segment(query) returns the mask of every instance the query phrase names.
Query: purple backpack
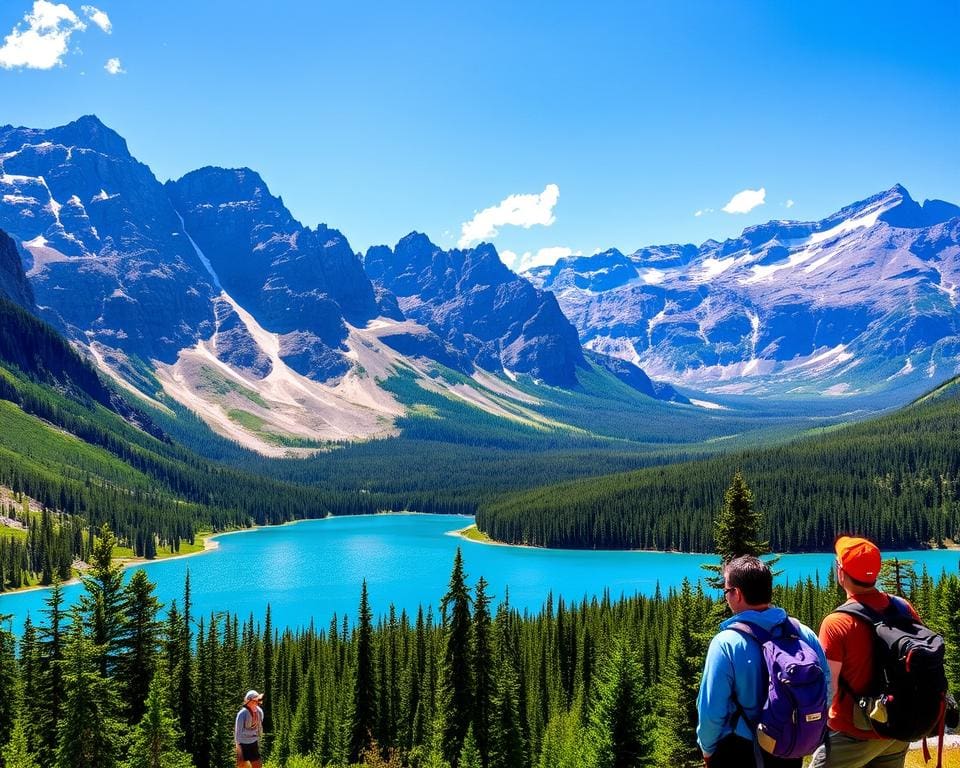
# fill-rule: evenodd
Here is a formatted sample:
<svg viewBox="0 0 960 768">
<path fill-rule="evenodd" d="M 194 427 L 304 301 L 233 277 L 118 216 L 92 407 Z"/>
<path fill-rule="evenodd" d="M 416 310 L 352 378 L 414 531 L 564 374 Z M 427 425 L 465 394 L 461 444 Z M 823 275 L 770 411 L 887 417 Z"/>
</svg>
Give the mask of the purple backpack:
<svg viewBox="0 0 960 768">
<path fill-rule="evenodd" d="M 759 626 L 743 621 L 727 625 L 761 645 L 766 680 L 766 696 L 761 696 L 763 704 L 758 721 L 751 721 L 737 701 L 738 712 L 754 732 L 757 745 L 765 752 L 781 758 L 799 758 L 813 753 L 825 740 L 827 728 L 827 678 L 817 651 L 801 636 L 799 623 L 791 618 L 779 624 L 770 633 Z"/>
</svg>

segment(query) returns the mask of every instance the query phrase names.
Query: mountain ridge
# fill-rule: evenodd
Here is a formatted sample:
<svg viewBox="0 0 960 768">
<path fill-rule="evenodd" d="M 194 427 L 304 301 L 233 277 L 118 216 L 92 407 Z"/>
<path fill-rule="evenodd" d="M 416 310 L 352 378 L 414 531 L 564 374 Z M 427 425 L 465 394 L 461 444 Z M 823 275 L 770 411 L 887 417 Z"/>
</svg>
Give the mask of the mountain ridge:
<svg viewBox="0 0 960 768">
<path fill-rule="evenodd" d="M 715 392 L 787 393 L 796 391 L 838 395 L 910 381 L 918 390 L 931 380 L 955 374 L 960 363 L 960 314 L 957 309 L 957 287 L 960 282 L 960 207 L 940 200 L 914 201 L 899 183 L 814 222 L 776 220 L 745 228 L 739 237 L 693 245 L 647 246 L 627 255 L 611 249 L 590 257 L 570 257 L 526 272 L 536 286 L 555 291 L 563 310 L 576 325 L 582 341 L 588 347 L 630 360 L 658 379 Z"/>
</svg>

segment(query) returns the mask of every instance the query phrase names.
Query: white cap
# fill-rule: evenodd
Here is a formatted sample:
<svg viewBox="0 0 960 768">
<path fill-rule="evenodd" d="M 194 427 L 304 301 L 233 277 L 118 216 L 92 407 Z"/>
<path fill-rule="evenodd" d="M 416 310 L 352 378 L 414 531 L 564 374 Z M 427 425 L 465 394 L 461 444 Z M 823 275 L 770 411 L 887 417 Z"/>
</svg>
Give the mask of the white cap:
<svg viewBox="0 0 960 768">
<path fill-rule="evenodd" d="M 244 703 L 248 702 L 252 700 L 259 700 L 263 698 L 263 694 L 259 693 L 255 690 L 250 689 L 246 694 L 244 698 Z"/>
</svg>

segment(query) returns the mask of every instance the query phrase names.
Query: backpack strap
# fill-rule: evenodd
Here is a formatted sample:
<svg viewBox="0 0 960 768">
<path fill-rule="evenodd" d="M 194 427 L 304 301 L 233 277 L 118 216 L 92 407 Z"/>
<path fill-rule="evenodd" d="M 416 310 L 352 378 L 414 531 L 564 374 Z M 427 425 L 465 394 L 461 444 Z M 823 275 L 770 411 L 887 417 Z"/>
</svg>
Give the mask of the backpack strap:
<svg viewBox="0 0 960 768">
<path fill-rule="evenodd" d="M 733 630 L 757 643 L 761 648 L 766 641 L 770 639 L 769 633 L 762 628 L 752 623 L 741 620 L 729 625 L 725 628 Z M 736 708 L 736 714 L 732 724 L 734 732 L 738 723 L 741 718 L 746 722 L 751 731 L 755 729 L 755 725 L 748 716 L 736 695 L 735 688 L 733 694 L 733 702 Z M 765 665 L 761 664 L 762 671 L 765 673 Z"/>
<path fill-rule="evenodd" d="M 836 608 L 834 612 L 850 615 L 861 619 L 873 627 L 884 621 L 884 615 L 872 608 L 859 601 L 854 600 L 853 602 L 847 602 Z M 890 599 L 892 604 L 893 598 Z"/>
<path fill-rule="evenodd" d="M 833 612 L 850 615 L 860 619 L 869 625 L 875 633 L 878 627 L 889 619 L 908 619 L 912 621 L 916 620 L 905 600 L 895 595 L 888 595 L 890 604 L 881 612 L 876 610 L 857 600 L 845 603 L 837 607 Z M 854 697 L 860 696 L 842 675 L 838 679 L 839 687 L 846 693 Z"/>
<path fill-rule="evenodd" d="M 875 634 L 877 626 L 884 621 L 884 616 L 879 612 L 859 601 L 855 601 L 845 603 L 836 608 L 834 612 L 848 615 L 858 618 L 870 626 Z M 838 686 L 845 693 L 855 698 L 860 695 L 841 674 L 838 678 Z M 893 599 L 891 596 L 891 605 Z"/>
</svg>

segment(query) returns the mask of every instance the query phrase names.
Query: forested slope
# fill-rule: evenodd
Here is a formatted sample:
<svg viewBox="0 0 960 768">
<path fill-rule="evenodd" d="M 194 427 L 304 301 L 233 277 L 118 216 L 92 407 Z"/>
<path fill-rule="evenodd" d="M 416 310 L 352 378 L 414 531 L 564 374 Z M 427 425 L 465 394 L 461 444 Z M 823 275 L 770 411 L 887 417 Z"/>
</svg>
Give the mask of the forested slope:
<svg viewBox="0 0 960 768">
<path fill-rule="evenodd" d="M 916 547 L 957 537 L 960 526 L 960 504 L 957 500 L 960 470 L 960 380 L 954 379 L 898 412 L 862 423 L 818 432 L 779 447 L 743 451 L 709 459 L 561 484 L 513 495 L 484 505 L 477 514 L 478 527 L 497 540 L 551 547 L 588 548 L 643 548 L 706 551 L 712 550 L 712 520 L 723 491 L 735 471 L 740 468 L 756 494 L 757 505 L 766 515 L 766 535 L 775 551 L 828 550 L 838 533 L 855 530 L 878 541 L 884 547 Z"/>
</svg>

